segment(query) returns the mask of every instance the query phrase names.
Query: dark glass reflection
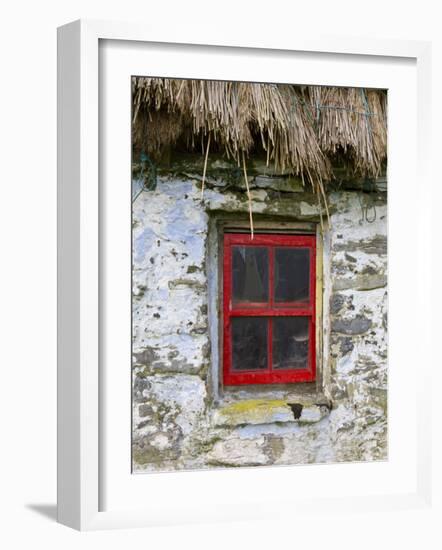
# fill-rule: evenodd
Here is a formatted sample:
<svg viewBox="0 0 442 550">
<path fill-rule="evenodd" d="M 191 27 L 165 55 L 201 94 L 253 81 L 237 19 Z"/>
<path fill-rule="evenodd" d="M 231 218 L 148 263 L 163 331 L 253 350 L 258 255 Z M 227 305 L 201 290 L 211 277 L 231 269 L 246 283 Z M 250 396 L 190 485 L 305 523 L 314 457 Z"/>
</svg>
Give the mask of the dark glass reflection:
<svg viewBox="0 0 442 550">
<path fill-rule="evenodd" d="M 261 247 L 233 246 L 232 269 L 233 302 L 256 302 L 260 303 L 268 301 L 268 288 L 269 284 L 268 263 L 268 252 L 267 248 Z"/>
<path fill-rule="evenodd" d="M 308 248 L 293 248 L 286 247 L 282 248 L 275 248 L 275 283 L 274 298 L 275 302 L 305 302 L 309 300 L 310 257 Z"/>
<path fill-rule="evenodd" d="M 273 369 L 304 369 L 308 367 L 309 333 L 309 318 L 305 317 L 278 317 L 273 319 Z"/>
<path fill-rule="evenodd" d="M 267 368 L 267 330 L 268 322 L 266 318 L 258 317 L 242 317 L 238 318 L 232 318 L 231 324 L 232 344 L 232 369 L 235 371 L 253 371 Z"/>
</svg>

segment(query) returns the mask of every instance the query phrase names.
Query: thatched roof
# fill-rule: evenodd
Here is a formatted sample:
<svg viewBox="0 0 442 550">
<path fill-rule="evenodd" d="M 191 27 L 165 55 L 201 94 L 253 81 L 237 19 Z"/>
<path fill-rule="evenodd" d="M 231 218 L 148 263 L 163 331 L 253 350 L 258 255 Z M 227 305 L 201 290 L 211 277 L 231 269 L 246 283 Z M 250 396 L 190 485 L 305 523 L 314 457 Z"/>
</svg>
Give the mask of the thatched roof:
<svg viewBox="0 0 442 550">
<path fill-rule="evenodd" d="M 377 177 L 385 167 L 387 155 L 387 94 L 385 90 L 233 82 L 134 77 L 132 82 L 133 94 L 133 132 L 135 149 L 147 152 L 153 159 L 159 158 L 165 149 L 178 146 L 190 151 L 200 151 L 207 158 L 209 151 L 221 151 L 244 167 L 248 156 L 257 151 L 264 152 L 268 163 L 273 163 L 277 169 L 296 175 L 310 182 L 316 191 L 323 190 L 323 185 L 333 178 L 333 166 L 337 160 L 344 163 L 350 173 L 356 176 Z"/>
</svg>

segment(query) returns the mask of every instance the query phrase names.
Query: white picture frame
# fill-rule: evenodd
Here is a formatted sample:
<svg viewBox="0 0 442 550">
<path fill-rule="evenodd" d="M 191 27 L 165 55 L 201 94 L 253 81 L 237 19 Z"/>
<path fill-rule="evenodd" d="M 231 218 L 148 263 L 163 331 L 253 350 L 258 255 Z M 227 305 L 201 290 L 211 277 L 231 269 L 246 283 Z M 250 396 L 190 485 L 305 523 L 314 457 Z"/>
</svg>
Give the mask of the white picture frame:
<svg viewBox="0 0 442 550">
<path fill-rule="evenodd" d="M 100 344 L 101 327 L 100 304 L 103 298 L 100 211 L 103 207 L 100 191 L 100 97 L 100 44 L 107 40 L 127 44 L 165 44 L 176 49 L 197 47 L 210 57 L 213 47 L 227 48 L 231 57 L 249 51 L 271 52 L 282 57 L 288 52 L 303 52 L 362 60 L 359 56 L 375 57 L 381 60 L 409 59 L 416 65 L 417 103 L 417 164 L 421 184 L 417 190 L 419 235 L 430 234 L 431 216 L 425 205 L 431 205 L 432 187 L 428 171 L 430 103 L 429 99 L 430 59 L 430 43 L 334 37 L 311 39 L 301 35 L 280 37 L 279 41 L 269 45 L 259 36 L 252 42 L 239 39 L 234 43 L 217 40 L 215 45 L 193 43 L 185 34 L 168 36 L 135 24 L 93 21 L 77 21 L 58 29 L 58 265 L 58 522 L 82 530 L 222 520 L 259 518 L 266 498 L 280 498 L 263 491 L 262 500 L 251 498 L 248 507 L 233 507 L 227 511 L 195 501 L 187 507 L 181 501 L 170 511 L 166 500 L 157 506 L 131 507 L 122 499 L 121 504 L 104 510 L 100 486 L 105 478 L 103 455 L 108 447 L 103 443 L 102 416 L 107 413 L 101 402 L 107 401 L 100 382 L 103 372 Z M 416 483 L 409 489 L 372 494 L 343 496 L 334 492 L 301 501 L 287 494 L 284 502 L 304 512 L 326 510 L 331 504 L 344 513 L 356 504 L 365 510 L 426 507 L 431 499 L 431 471 L 430 430 L 427 420 L 431 414 L 431 403 L 425 390 L 429 383 L 431 362 L 423 362 L 421 376 L 413 387 L 417 397 L 417 407 L 412 408 L 412 426 L 416 426 Z M 424 334 L 419 346 L 425 347 L 430 340 L 431 282 L 431 242 L 427 239 L 419 252 L 420 266 L 413 274 L 419 277 L 419 311 L 428 313 Z M 145 479 L 159 495 L 162 487 L 176 486 L 183 492 L 195 486 L 209 486 L 216 477 L 213 472 L 161 474 Z M 248 469 L 219 475 L 217 483 L 233 482 L 252 483 L 252 473 Z M 273 476 L 281 476 L 294 466 L 287 469 L 261 469 L 260 478 L 265 489 Z M 335 465 L 341 472 L 352 465 Z M 322 469 L 322 477 L 331 475 Z"/>
</svg>

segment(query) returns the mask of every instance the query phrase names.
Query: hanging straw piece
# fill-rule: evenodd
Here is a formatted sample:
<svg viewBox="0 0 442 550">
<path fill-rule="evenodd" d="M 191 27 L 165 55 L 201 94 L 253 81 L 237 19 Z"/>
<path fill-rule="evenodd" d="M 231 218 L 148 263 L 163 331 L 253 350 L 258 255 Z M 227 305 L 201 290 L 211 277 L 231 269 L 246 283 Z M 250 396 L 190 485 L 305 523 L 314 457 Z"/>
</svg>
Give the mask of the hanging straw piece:
<svg viewBox="0 0 442 550">
<path fill-rule="evenodd" d="M 319 214 L 320 218 L 320 222 L 321 234 L 324 235 L 324 226 L 322 210 L 321 197 L 320 192 L 317 188 L 317 184 L 312 183 L 312 187 L 316 195 L 318 206 Z"/>
<path fill-rule="evenodd" d="M 210 146 L 210 140 L 211 136 L 209 132 L 207 143 L 205 155 L 204 165 L 203 170 L 202 183 L 201 196 L 201 200 L 203 200 L 204 190 L 207 166 L 209 150 Z"/>
<path fill-rule="evenodd" d="M 270 163 L 270 134 L 268 137 L 267 147 L 266 156 L 266 168 L 268 168 Z"/>
<path fill-rule="evenodd" d="M 242 155 L 243 167 L 244 175 L 246 186 L 248 200 L 249 212 L 250 224 L 251 238 L 253 241 L 254 235 L 253 218 L 252 211 L 252 207 L 250 191 L 247 174 L 245 159 L 244 151 L 242 151 Z"/>
</svg>

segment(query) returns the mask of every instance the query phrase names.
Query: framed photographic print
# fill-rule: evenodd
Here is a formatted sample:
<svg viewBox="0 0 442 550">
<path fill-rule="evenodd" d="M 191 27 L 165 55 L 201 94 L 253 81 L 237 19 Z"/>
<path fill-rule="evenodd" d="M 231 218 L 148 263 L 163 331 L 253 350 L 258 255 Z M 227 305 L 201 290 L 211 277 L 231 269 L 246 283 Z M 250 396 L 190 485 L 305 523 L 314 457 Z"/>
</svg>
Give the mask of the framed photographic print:
<svg viewBox="0 0 442 550">
<path fill-rule="evenodd" d="M 59 31 L 59 522 L 81 529 L 268 517 L 357 504 L 363 507 L 423 506 L 429 497 L 430 473 L 426 460 L 429 437 L 422 420 L 428 413 L 424 392 L 430 366 L 421 359 L 427 352 L 429 291 L 428 202 L 432 185 L 415 185 L 426 178 L 428 44 L 420 43 L 294 38 L 265 49 L 260 42 L 204 45 L 157 35 L 138 26 L 77 21 Z"/>
</svg>

